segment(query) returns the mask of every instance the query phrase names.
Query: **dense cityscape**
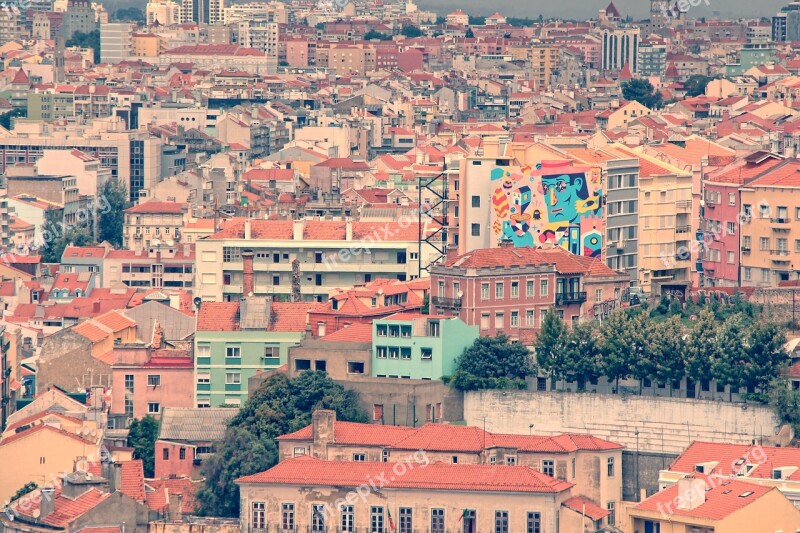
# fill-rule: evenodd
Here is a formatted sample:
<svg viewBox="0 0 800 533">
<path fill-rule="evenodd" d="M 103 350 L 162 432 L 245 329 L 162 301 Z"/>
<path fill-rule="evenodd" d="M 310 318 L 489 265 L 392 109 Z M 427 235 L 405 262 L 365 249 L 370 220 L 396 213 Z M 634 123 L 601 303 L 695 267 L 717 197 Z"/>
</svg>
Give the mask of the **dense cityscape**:
<svg viewBox="0 0 800 533">
<path fill-rule="evenodd" d="M 553 5 L 497 6 L 451 8 L 405 0 L 161 0 L 118 4 L 80 0 L 11 0 L 0 9 L 0 533 L 800 533 L 800 60 L 800 0 L 752 18 L 731 18 L 723 5 L 705 0 L 649 0 L 646 18 L 610 3 L 591 6 L 594 17 L 546 18 Z"/>
</svg>

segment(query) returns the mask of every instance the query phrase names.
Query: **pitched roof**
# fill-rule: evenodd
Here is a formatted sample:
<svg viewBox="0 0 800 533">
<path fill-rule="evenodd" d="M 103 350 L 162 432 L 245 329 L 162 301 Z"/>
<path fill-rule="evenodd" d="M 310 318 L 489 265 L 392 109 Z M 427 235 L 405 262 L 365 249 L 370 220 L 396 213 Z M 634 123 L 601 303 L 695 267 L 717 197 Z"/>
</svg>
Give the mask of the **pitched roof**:
<svg viewBox="0 0 800 533">
<path fill-rule="evenodd" d="M 678 482 L 659 492 L 635 506 L 636 510 L 666 513 L 668 518 L 675 515 L 709 520 L 721 520 L 742 509 L 767 493 L 778 488 L 746 482 L 736 478 L 724 478 L 695 475 L 706 482 L 705 501 L 694 509 L 679 509 L 676 503 L 679 496 Z"/>
<path fill-rule="evenodd" d="M 151 480 L 147 480 L 146 485 L 154 489 L 166 489 L 170 497 L 180 495 L 182 495 L 182 513 L 193 513 L 197 511 L 196 494 L 200 486 L 200 482 L 195 482 L 187 478 L 168 478 L 170 479 Z M 150 506 L 150 499 L 148 493 L 148 506 Z"/>
<path fill-rule="evenodd" d="M 125 213 L 138 214 L 183 214 L 186 204 L 174 202 L 166 202 L 155 200 L 149 200 L 125 210 Z"/>
<path fill-rule="evenodd" d="M 269 326 L 270 331 L 283 332 L 301 332 L 305 331 L 308 320 L 308 311 L 321 310 L 327 307 L 326 303 L 312 302 L 273 302 L 271 308 L 273 316 Z"/>
<path fill-rule="evenodd" d="M 519 248 L 508 247 L 477 249 L 446 261 L 445 266 L 451 268 L 484 268 L 541 265 L 554 265 L 556 271 L 561 274 L 580 274 L 596 276 L 618 276 L 618 274 L 604 264 L 601 259 L 575 255 L 559 246 L 549 249 L 543 249 L 523 247 Z"/>
<path fill-rule="evenodd" d="M 197 331 L 237 331 L 239 328 L 239 322 L 240 302 L 203 302 L 198 312 L 197 319 Z"/>
<path fill-rule="evenodd" d="M 94 321 L 106 327 L 115 333 L 116 333 L 125 329 L 134 327 L 136 326 L 136 322 L 132 320 L 117 310 L 114 310 L 98 316 L 94 318 Z"/>
<path fill-rule="evenodd" d="M 574 484 L 555 479 L 526 466 L 433 463 L 415 468 L 409 468 L 403 476 L 397 476 L 392 473 L 396 463 L 366 462 L 325 461 L 308 456 L 286 459 L 267 471 L 237 479 L 237 483 L 258 483 L 315 486 L 357 487 L 366 483 L 368 479 L 387 479 L 384 489 L 428 489 L 491 492 L 545 493 L 559 493 L 570 489 Z"/>
<path fill-rule="evenodd" d="M 60 485 L 56 487 L 53 512 L 41 521 L 50 526 L 65 527 L 71 522 L 84 514 L 93 508 L 98 504 L 110 496 L 110 494 L 102 492 L 95 488 L 91 488 L 74 499 L 68 498 L 61 494 L 61 488 Z M 41 498 L 30 498 L 26 500 L 27 505 L 20 505 L 15 509 L 20 514 L 32 519 L 34 512 L 39 510 Z"/>
<path fill-rule="evenodd" d="M 580 514 L 584 514 L 594 521 L 600 520 L 611 514 L 608 510 L 601 507 L 586 497 L 580 496 L 575 496 L 561 503 L 562 505 Z"/>
<path fill-rule="evenodd" d="M 99 326 L 90 320 L 83 322 L 72 327 L 72 331 L 84 337 L 94 344 L 105 339 L 110 335 L 109 331 Z"/>
<path fill-rule="evenodd" d="M 228 421 L 240 411 L 234 408 L 173 408 L 165 407 L 162 413 L 159 434 L 159 440 L 176 441 L 197 441 L 201 442 L 216 441 L 222 441 Z"/>
<path fill-rule="evenodd" d="M 773 470 L 784 467 L 800 465 L 800 448 L 760 446 L 740 444 L 715 443 L 700 441 L 694 441 L 669 467 L 670 471 L 689 473 L 694 472 L 696 464 L 712 462 L 719 463 L 710 471 L 703 472 L 708 475 L 735 476 L 749 464 L 753 466 L 745 478 L 771 479 Z M 800 481 L 800 468 L 789 476 L 789 480 Z"/>
<path fill-rule="evenodd" d="M 146 495 L 145 494 L 143 464 L 141 460 L 132 460 L 130 461 L 120 461 L 116 463 L 119 467 L 120 482 L 119 489 L 122 493 L 139 502 L 144 503 Z M 88 472 L 97 477 L 103 477 L 102 470 L 102 464 L 94 461 L 89 463 Z"/>
<path fill-rule="evenodd" d="M 373 330 L 371 323 L 356 323 L 338 330 L 321 338 L 325 341 L 338 342 L 371 343 Z"/>
</svg>

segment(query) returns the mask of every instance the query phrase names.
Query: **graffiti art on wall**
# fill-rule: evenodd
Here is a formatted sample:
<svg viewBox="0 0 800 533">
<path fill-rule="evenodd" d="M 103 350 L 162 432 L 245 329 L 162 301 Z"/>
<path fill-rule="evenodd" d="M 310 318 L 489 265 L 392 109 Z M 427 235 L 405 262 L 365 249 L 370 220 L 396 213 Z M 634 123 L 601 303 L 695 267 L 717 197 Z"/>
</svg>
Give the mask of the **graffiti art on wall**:
<svg viewBox="0 0 800 533">
<path fill-rule="evenodd" d="M 492 229 L 498 241 L 508 239 L 517 247 L 540 247 L 548 242 L 566 249 L 577 255 L 601 257 L 604 228 L 602 212 L 603 204 L 602 172 L 600 168 L 571 166 L 567 162 L 541 162 L 535 167 L 498 167 L 492 170 L 493 193 L 492 197 L 493 215 Z"/>
</svg>

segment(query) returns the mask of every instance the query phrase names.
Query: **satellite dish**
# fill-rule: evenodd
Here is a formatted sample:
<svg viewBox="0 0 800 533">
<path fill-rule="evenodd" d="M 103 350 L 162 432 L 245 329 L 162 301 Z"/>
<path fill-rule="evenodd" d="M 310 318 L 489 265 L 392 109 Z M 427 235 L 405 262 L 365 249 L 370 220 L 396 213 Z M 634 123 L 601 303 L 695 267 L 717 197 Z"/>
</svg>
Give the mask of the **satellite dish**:
<svg viewBox="0 0 800 533">
<path fill-rule="evenodd" d="M 40 515 L 40 509 L 38 508 L 34 508 L 31 513 L 34 519 L 38 519 Z"/>
<path fill-rule="evenodd" d="M 200 308 L 202 302 L 202 298 L 198 296 L 193 299 L 193 302 L 196 308 Z"/>
</svg>

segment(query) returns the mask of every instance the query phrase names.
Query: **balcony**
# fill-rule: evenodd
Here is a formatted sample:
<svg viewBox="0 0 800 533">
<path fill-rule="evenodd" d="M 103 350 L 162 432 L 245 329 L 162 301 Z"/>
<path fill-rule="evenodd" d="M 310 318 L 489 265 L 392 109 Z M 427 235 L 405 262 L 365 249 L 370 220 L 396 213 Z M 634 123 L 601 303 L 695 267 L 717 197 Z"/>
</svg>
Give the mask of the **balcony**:
<svg viewBox="0 0 800 533">
<path fill-rule="evenodd" d="M 771 224 L 782 225 L 787 224 L 790 222 L 789 218 L 785 217 L 778 217 L 776 218 L 771 218 L 770 221 Z"/>
<path fill-rule="evenodd" d="M 688 233 L 691 231 L 691 227 L 688 225 L 681 225 L 676 227 L 676 233 Z"/>
<path fill-rule="evenodd" d="M 743 246 L 741 249 L 741 253 L 744 255 L 749 255 L 751 252 L 751 247 L 749 246 Z"/>
<path fill-rule="evenodd" d="M 789 250 L 787 249 L 779 249 L 775 250 L 770 250 L 770 254 L 772 255 L 781 256 L 789 256 Z"/>
<path fill-rule="evenodd" d="M 587 301 L 587 294 L 584 290 L 584 292 L 556 293 L 556 305 L 561 306 L 575 304 L 581 304 Z"/>
<path fill-rule="evenodd" d="M 432 302 L 435 307 L 446 309 L 460 309 L 462 304 L 461 302 L 461 298 L 449 298 L 434 296 L 432 298 Z"/>
<path fill-rule="evenodd" d="M 692 201 L 690 200 L 680 200 L 682 201 L 677 201 L 675 205 L 678 210 L 690 210 L 692 206 Z"/>
</svg>

